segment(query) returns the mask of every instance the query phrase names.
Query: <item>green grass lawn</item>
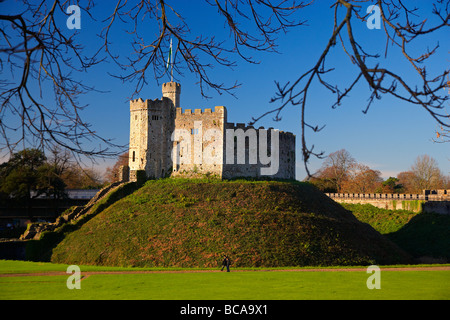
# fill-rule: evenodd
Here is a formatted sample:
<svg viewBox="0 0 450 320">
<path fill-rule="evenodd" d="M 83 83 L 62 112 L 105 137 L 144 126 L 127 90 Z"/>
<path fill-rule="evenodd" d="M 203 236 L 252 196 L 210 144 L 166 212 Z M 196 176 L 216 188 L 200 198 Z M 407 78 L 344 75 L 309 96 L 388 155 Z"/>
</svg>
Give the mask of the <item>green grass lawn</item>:
<svg viewBox="0 0 450 320">
<path fill-rule="evenodd" d="M 68 275 L 0 277 L 0 299 L 120 299 L 201 300 L 281 300 L 316 299 L 450 299 L 450 271 L 384 271 L 381 266 L 381 289 L 367 289 L 366 282 L 370 275 L 363 271 L 346 272 L 342 271 L 315 272 L 295 271 L 261 271 L 235 270 L 231 272 L 191 273 L 97 274 L 90 275 L 81 281 L 81 289 L 68 289 L 66 285 Z M 65 271 L 67 266 L 54 264 L 2 260 L 0 264 L 0 274 L 58 271 Z M 89 271 L 135 271 L 144 269 L 130 268 L 87 267 L 81 266 L 81 273 Z"/>
</svg>

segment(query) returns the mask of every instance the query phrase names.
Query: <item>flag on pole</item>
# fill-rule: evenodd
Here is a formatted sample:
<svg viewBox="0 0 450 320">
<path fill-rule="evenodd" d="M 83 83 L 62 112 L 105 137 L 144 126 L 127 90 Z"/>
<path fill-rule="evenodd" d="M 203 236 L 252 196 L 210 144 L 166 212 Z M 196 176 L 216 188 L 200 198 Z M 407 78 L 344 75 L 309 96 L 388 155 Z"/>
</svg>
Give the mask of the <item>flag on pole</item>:
<svg viewBox="0 0 450 320">
<path fill-rule="evenodd" d="M 172 51 L 172 38 L 170 41 L 170 45 L 168 59 L 167 58 L 166 73 L 170 66 L 171 68 L 171 81 L 173 81 L 173 68 Z"/>
</svg>

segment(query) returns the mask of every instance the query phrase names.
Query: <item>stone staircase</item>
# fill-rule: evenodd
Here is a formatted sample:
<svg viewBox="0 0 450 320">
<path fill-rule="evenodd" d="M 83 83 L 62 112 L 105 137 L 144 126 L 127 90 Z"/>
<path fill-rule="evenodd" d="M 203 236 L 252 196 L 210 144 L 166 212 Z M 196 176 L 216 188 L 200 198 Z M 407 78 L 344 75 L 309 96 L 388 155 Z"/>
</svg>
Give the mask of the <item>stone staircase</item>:
<svg viewBox="0 0 450 320">
<path fill-rule="evenodd" d="M 41 235 L 45 231 L 53 231 L 64 224 L 70 222 L 76 221 L 87 214 L 98 201 L 100 201 L 110 193 L 116 190 L 127 182 L 122 182 L 122 181 L 113 183 L 100 190 L 86 205 L 82 206 L 76 206 L 70 211 L 59 216 L 54 223 L 34 223 L 29 226 L 23 235 L 21 235 L 20 240 L 39 240 Z"/>
</svg>

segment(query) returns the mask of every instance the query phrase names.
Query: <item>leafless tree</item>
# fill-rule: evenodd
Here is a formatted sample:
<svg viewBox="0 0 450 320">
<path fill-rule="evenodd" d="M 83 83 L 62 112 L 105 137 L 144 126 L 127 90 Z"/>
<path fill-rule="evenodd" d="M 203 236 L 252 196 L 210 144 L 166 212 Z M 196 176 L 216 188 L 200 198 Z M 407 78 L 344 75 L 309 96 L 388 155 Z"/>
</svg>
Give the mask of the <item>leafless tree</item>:
<svg viewBox="0 0 450 320">
<path fill-rule="evenodd" d="M 109 156 L 117 153 L 108 149 L 111 147 L 119 147 L 110 140 L 100 137 L 90 125 L 82 120 L 80 113 L 86 106 L 78 103 L 78 96 L 96 89 L 85 85 L 82 80 L 78 80 L 80 74 L 99 62 L 95 56 L 89 58 L 83 55 L 83 47 L 77 41 L 75 32 L 69 37 L 65 35 L 64 27 L 56 22 L 56 16 L 61 12 L 66 13 L 68 1 L 55 1 L 51 4 L 45 1 L 24 1 L 16 4 L 21 6 L 18 14 L 0 14 L 0 65 L 3 76 L 0 83 L 0 132 L 2 138 L 0 148 L 7 148 L 12 152 L 17 145 L 32 146 L 51 149 L 56 145 L 69 150 L 78 155 L 97 156 Z M 84 145 L 91 139 L 104 143 L 104 147 L 92 148 Z M 54 96 L 54 104 L 43 104 L 43 97 L 49 95 L 49 87 Z M 85 4 L 85 10 L 89 10 L 91 3 Z"/>
<path fill-rule="evenodd" d="M 80 75 L 98 63 L 113 61 L 123 70 L 122 74 L 113 76 L 136 84 L 135 95 L 146 85 L 148 78 L 160 80 L 165 74 L 169 40 L 173 37 L 178 43 L 176 58 L 173 64 L 176 76 L 182 73 L 183 68 L 197 75 L 202 94 L 206 96 L 204 88 L 209 87 L 221 92 L 232 92 L 238 83 L 228 86 L 211 79 L 210 71 L 216 64 L 231 67 L 236 64 L 228 55 L 237 55 L 249 62 L 255 62 L 243 50 L 275 51 L 277 33 L 304 23 L 288 19 L 294 13 L 305 5 L 294 0 L 279 0 L 275 5 L 268 1 L 222 1 L 206 0 L 206 5 L 215 7 L 231 32 L 233 41 L 229 44 L 210 36 L 192 34 L 184 18 L 168 0 L 146 0 L 136 1 L 118 0 L 114 3 L 102 3 L 110 12 L 102 22 L 104 27 L 99 35 L 101 44 L 94 54 L 88 56 L 76 31 L 67 36 L 65 24 L 58 23 L 58 16 L 68 16 L 66 11 L 70 4 L 77 4 L 83 13 L 96 20 L 90 13 L 97 1 L 43 1 L 20 0 L 14 3 L 17 14 L 0 13 L 0 72 L 7 77 L 0 80 L 0 117 L 17 120 L 9 123 L 0 120 L 0 148 L 12 151 L 19 144 L 47 147 L 55 144 L 71 150 L 75 155 L 100 156 L 117 156 L 125 150 L 106 138 L 99 136 L 93 128 L 81 118 L 80 113 L 86 106 L 77 102 L 80 95 L 96 90 L 81 80 Z M 134 39 L 126 45 L 131 53 L 121 60 L 111 43 L 113 26 L 120 20 L 132 26 L 128 31 Z M 153 39 L 143 39 L 142 25 L 156 25 L 159 30 Z M 239 26 L 239 19 L 251 20 L 258 31 L 254 34 Z M 50 87 L 53 91 L 55 103 L 50 105 L 42 102 Z M 100 147 L 91 148 L 85 144 L 93 141 L 99 143 Z"/>
<path fill-rule="evenodd" d="M 417 157 L 414 163 L 411 168 L 411 171 L 414 175 L 414 179 L 413 181 L 416 191 L 421 192 L 422 190 L 437 189 L 441 188 L 444 182 L 445 178 L 440 169 L 436 160 L 428 155 L 422 155 Z"/>
<path fill-rule="evenodd" d="M 335 183 L 336 191 L 341 192 L 342 191 L 343 183 L 348 177 L 352 168 L 357 165 L 356 161 L 346 149 L 342 149 L 328 155 L 323 164 L 321 171 L 324 172 L 328 172 L 328 178 L 332 178 Z"/>
<path fill-rule="evenodd" d="M 121 166 L 128 165 L 129 158 L 129 154 L 130 153 L 126 152 L 125 153 L 118 156 L 117 160 L 113 166 L 106 169 L 105 176 L 106 181 L 111 183 L 119 181 L 119 171 Z"/>
<path fill-rule="evenodd" d="M 383 181 L 381 177 L 381 172 L 377 170 L 372 169 L 368 166 L 360 163 L 356 163 L 350 168 L 349 173 L 347 179 L 344 183 L 341 192 L 348 193 L 372 193 L 376 192 L 377 188 L 380 188 Z"/>
<path fill-rule="evenodd" d="M 415 56 L 410 52 L 417 49 L 416 45 L 423 36 L 449 26 L 450 10 L 450 2 L 441 0 L 433 2 L 433 13 L 439 22 L 432 26 L 427 26 L 427 19 L 418 15 L 418 8 L 412 8 L 403 0 L 379 0 L 375 1 L 380 11 L 381 25 L 386 35 L 386 45 L 384 56 L 388 56 L 388 47 L 401 52 L 405 60 L 417 74 L 420 80 L 419 84 L 403 75 L 398 74 L 383 66 L 379 58 L 381 53 L 370 54 L 366 51 L 355 36 L 352 25 L 359 20 L 364 22 L 368 16 L 362 4 L 370 1 L 353 1 L 337 0 L 332 6 L 334 10 L 334 26 L 333 31 L 324 50 L 313 66 L 295 80 L 282 85 L 277 83 L 278 90 L 271 102 L 278 102 L 280 106 L 264 114 L 275 113 L 275 119 L 279 119 L 280 112 L 288 105 L 297 105 L 301 106 L 302 150 L 306 171 L 310 175 L 307 165 L 308 160 L 312 154 L 320 158 L 324 156 L 324 152 L 314 152 L 314 146 L 309 147 L 306 142 L 306 134 L 305 129 L 309 128 L 316 132 L 324 127 L 315 126 L 308 123 L 305 116 L 305 111 L 308 104 L 308 91 L 315 80 L 337 96 L 331 108 L 339 106 L 359 81 L 365 81 L 370 89 L 369 101 L 363 112 L 366 114 L 375 99 L 380 99 L 382 95 L 391 95 L 399 99 L 423 108 L 436 120 L 439 125 L 446 129 L 450 128 L 450 117 L 444 110 L 448 96 L 442 93 L 445 83 L 445 78 L 449 73 L 448 69 L 437 75 L 432 76 L 427 72 L 426 65 L 427 59 L 438 51 L 439 43 L 432 49 L 425 49 L 422 54 Z M 333 67 L 327 68 L 326 60 L 331 54 L 331 48 L 339 43 L 358 72 L 354 79 L 350 81 L 348 87 L 343 89 L 325 80 L 326 74 L 332 71 Z"/>
<path fill-rule="evenodd" d="M 314 0 L 303 2 L 296 0 L 205 0 L 203 4 L 212 7 L 229 31 L 230 39 L 218 39 L 213 35 L 192 33 L 187 21 L 176 7 L 178 3 L 167 0 L 114 1 L 101 4 L 108 10 L 107 17 L 101 20 L 104 26 L 100 34 L 101 44 L 94 54 L 87 56 L 75 32 L 68 36 L 57 22 L 57 15 L 65 15 L 68 5 L 76 3 L 81 9 L 82 13 L 91 16 L 91 10 L 97 2 L 93 0 L 81 1 L 40 1 L 22 0 L 16 2 L 18 14 L 0 13 L 0 66 L 2 74 L 11 74 L 10 78 L 0 80 L 0 119 L 13 115 L 18 119 L 16 123 L 0 122 L 1 147 L 13 150 L 15 146 L 26 141 L 31 144 L 45 146 L 56 144 L 69 149 L 74 153 L 90 156 L 116 156 L 124 151 L 110 140 L 99 136 L 91 126 L 82 120 L 80 114 L 85 106 L 78 102 L 79 96 L 95 89 L 80 81 L 80 74 L 97 64 L 105 61 L 114 62 L 123 72 L 113 76 L 135 84 L 136 95 L 150 79 L 160 80 L 167 74 L 166 61 L 171 37 L 178 43 L 173 67 L 177 78 L 187 71 L 196 74 L 201 92 L 206 97 L 205 88 L 211 88 L 220 93 L 233 91 L 239 84 L 225 84 L 213 78 L 212 67 L 217 66 L 235 67 L 237 58 L 252 63 L 257 63 L 249 53 L 257 51 L 277 51 L 277 35 L 288 30 L 306 24 L 300 17 L 305 7 L 318 4 Z M 296 79 L 285 84 L 277 83 L 277 91 L 272 101 L 277 107 L 254 118 L 251 124 L 270 114 L 275 114 L 274 120 L 279 120 L 282 110 L 289 105 L 300 106 L 300 115 L 302 154 L 306 170 L 310 176 L 307 164 L 311 156 L 323 157 L 325 153 L 314 151 L 314 146 L 308 146 L 306 139 L 306 128 L 318 131 L 322 128 L 307 121 L 305 111 L 309 103 L 308 92 L 313 82 L 318 82 L 337 96 L 332 108 L 339 106 L 358 83 L 364 81 L 370 88 L 369 102 L 364 112 L 368 110 L 374 101 L 384 95 L 390 95 L 423 108 L 445 129 L 449 128 L 449 115 L 443 112 L 444 104 L 448 97 L 441 94 L 449 69 L 433 76 L 426 71 L 426 60 L 437 51 L 439 45 L 415 57 L 409 51 L 422 37 L 449 25 L 450 0 L 434 0 L 433 13 L 439 22 L 429 27 L 426 18 L 420 17 L 418 8 L 412 8 L 403 0 L 377 0 L 376 5 L 380 8 L 381 24 L 387 38 L 385 56 L 389 46 L 400 52 L 420 79 L 418 83 L 383 66 L 378 53 L 368 54 L 353 33 L 354 23 L 367 20 L 365 8 L 372 3 L 367 0 L 335 0 L 331 8 L 334 12 L 334 28 L 319 58 Z M 345 89 L 327 81 L 326 75 L 334 69 L 327 67 L 326 60 L 332 54 L 330 49 L 339 43 L 358 72 Z M 113 47 L 114 27 L 119 21 L 127 22 L 133 41 L 128 46 L 130 53 L 124 58 L 119 56 Z M 43 90 L 51 86 L 56 100 L 54 106 L 42 103 Z M 156 34 L 151 40 L 143 36 L 143 27 L 148 21 L 157 29 Z M 102 147 L 90 148 L 85 145 L 90 141 L 100 142 Z"/>
</svg>

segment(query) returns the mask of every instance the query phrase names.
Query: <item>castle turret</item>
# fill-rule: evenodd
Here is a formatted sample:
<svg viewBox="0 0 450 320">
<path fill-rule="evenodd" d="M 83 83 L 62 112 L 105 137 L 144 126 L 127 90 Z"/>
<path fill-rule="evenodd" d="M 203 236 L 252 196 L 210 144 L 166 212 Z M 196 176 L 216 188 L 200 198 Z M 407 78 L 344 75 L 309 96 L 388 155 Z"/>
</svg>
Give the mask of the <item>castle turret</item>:
<svg viewBox="0 0 450 320">
<path fill-rule="evenodd" d="M 163 84 L 162 89 L 163 97 L 166 97 L 170 99 L 173 103 L 175 108 L 179 108 L 180 106 L 180 102 L 181 86 L 179 83 L 173 82 L 168 82 Z"/>
</svg>

